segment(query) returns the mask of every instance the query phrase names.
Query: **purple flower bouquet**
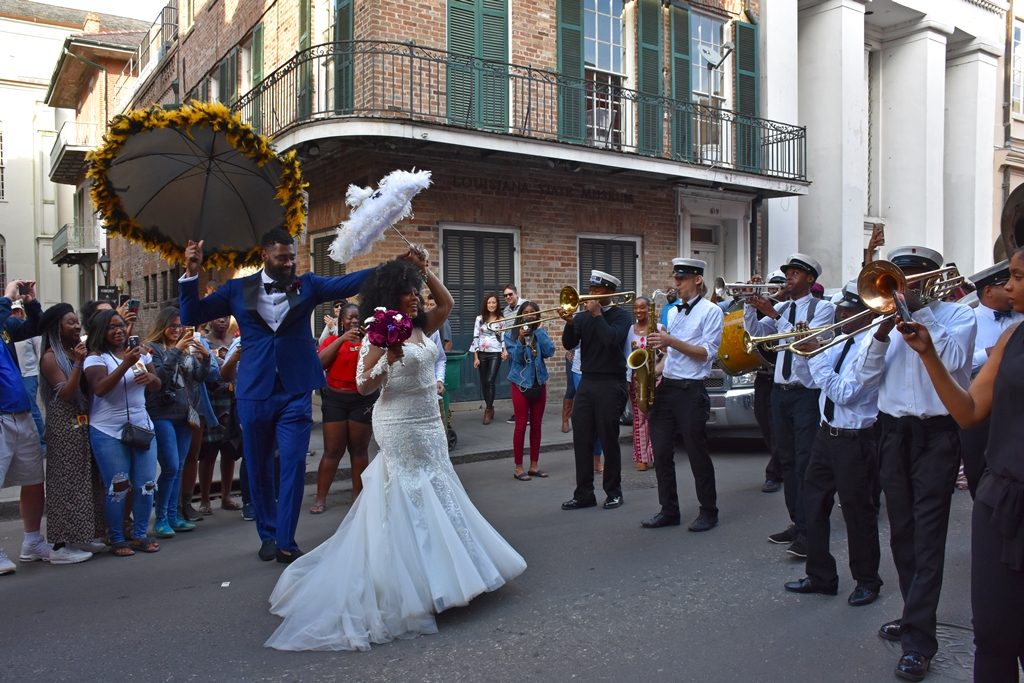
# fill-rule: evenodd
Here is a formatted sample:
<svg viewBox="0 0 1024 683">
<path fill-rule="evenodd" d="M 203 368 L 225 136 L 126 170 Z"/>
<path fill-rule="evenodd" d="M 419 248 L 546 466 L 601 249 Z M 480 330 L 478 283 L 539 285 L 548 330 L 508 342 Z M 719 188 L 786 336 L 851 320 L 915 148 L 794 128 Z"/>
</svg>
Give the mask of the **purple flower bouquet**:
<svg viewBox="0 0 1024 683">
<path fill-rule="evenodd" d="M 413 327 L 411 319 L 395 310 L 388 310 L 382 307 L 377 307 L 372 316 L 364 321 L 366 329 L 366 340 L 373 345 L 386 349 L 400 345 L 410 338 Z"/>
</svg>

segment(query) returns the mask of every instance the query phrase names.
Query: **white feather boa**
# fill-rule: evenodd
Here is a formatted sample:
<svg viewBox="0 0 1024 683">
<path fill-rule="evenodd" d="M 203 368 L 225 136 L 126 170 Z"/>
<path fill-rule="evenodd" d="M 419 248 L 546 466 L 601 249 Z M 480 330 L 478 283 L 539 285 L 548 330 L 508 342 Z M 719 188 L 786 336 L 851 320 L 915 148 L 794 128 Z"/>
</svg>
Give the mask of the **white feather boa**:
<svg viewBox="0 0 1024 683">
<path fill-rule="evenodd" d="M 329 255 L 335 261 L 345 263 L 355 257 L 366 253 L 372 249 L 373 244 L 381 239 L 385 230 L 399 221 L 412 215 L 412 198 L 431 184 L 431 171 L 414 171 L 395 170 L 381 180 L 377 189 L 349 185 L 346 195 L 346 202 L 352 209 L 348 219 L 337 227 L 337 235 L 330 248 Z"/>
</svg>

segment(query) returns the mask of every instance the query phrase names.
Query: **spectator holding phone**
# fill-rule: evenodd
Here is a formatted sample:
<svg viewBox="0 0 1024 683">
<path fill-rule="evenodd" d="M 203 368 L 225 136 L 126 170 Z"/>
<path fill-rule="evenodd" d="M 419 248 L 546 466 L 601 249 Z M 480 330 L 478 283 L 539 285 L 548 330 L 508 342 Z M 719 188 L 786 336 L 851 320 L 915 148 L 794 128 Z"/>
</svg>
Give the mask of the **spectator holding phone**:
<svg viewBox="0 0 1024 683">
<path fill-rule="evenodd" d="M 240 510 L 241 506 L 231 496 L 236 461 L 241 457 L 241 438 L 238 424 L 232 383 L 218 373 L 211 372 L 206 378 L 205 387 L 212 407 L 215 420 L 208 420 L 204 430 L 199 455 L 200 514 L 212 515 L 211 494 L 214 470 L 218 455 L 220 459 L 221 487 L 221 508 L 230 511 Z M 212 371 L 216 365 L 222 368 L 228 359 L 228 352 L 233 340 L 228 334 L 231 320 L 230 315 L 211 320 L 203 342 L 214 358 L 210 366 Z"/>
<path fill-rule="evenodd" d="M 146 448 L 136 448 L 122 441 L 122 433 L 127 424 L 146 430 L 153 430 L 153 423 L 146 409 L 146 394 L 160 391 L 161 382 L 154 369 L 151 356 L 140 346 L 138 337 L 128 337 L 126 321 L 114 309 L 95 313 L 89 324 L 86 345 L 89 353 L 84 362 L 86 381 L 92 396 L 89 414 L 89 436 L 94 458 L 98 466 L 105 495 L 104 508 L 114 555 L 121 557 L 134 556 L 135 550 L 151 553 L 159 551 L 159 544 L 147 536 L 149 518 L 153 508 L 157 485 L 156 479 L 157 447 L 154 439 Z M 125 538 L 124 514 L 125 500 L 130 490 L 133 494 L 133 522 L 129 539 Z"/>
</svg>

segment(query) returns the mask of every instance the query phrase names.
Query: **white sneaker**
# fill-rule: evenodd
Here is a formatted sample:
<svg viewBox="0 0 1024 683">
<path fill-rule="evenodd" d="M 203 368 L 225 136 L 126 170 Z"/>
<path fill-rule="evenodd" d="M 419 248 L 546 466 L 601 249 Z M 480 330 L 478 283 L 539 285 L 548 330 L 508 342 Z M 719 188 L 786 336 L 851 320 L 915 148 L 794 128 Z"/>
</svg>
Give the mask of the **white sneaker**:
<svg viewBox="0 0 1024 683">
<path fill-rule="evenodd" d="M 50 565 L 58 565 L 73 564 L 83 562 L 92 558 L 93 554 L 91 552 L 74 549 L 68 546 L 65 546 L 59 549 L 50 551 L 49 559 Z"/>
<path fill-rule="evenodd" d="M 23 541 L 19 559 L 23 562 L 41 561 L 48 562 L 52 551 L 52 545 L 41 539 L 33 543 L 28 541 Z"/>
<path fill-rule="evenodd" d="M 110 547 L 102 541 L 103 540 L 98 538 L 84 543 L 69 544 L 73 549 L 95 554 L 108 551 Z"/>
<path fill-rule="evenodd" d="M 16 565 L 11 561 L 4 550 L 0 547 L 0 575 L 16 573 Z"/>
</svg>

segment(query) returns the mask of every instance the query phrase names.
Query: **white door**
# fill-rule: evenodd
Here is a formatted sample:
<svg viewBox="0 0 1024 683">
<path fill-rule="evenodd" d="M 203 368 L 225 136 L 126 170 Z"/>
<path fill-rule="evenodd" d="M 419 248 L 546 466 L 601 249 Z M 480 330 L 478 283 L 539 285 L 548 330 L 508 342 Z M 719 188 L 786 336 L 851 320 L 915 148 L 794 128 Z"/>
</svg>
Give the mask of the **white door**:
<svg viewBox="0 0 1024 683">
<path fill-rule="evenodd" d="M 700 223 L 694 222 L 691 226 L 691 257 L 697 259 L 704 260 L 707 264 L 704 274 L 704 281 L 710 293 L 713 288 L 714 278 L 723 274 L 723 268 L 721 248 L 718 242 L 721 231 L 721 225 L 716 223 Z"/>
</svg>

